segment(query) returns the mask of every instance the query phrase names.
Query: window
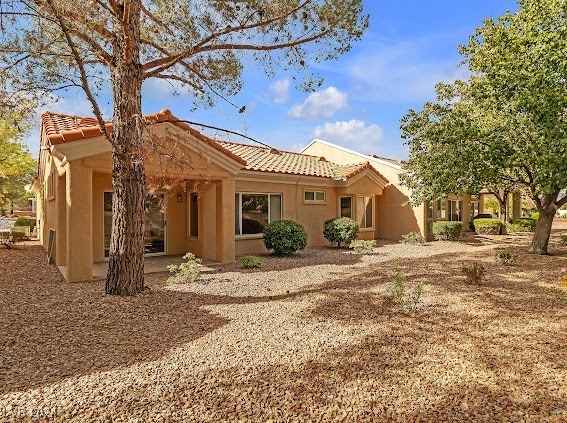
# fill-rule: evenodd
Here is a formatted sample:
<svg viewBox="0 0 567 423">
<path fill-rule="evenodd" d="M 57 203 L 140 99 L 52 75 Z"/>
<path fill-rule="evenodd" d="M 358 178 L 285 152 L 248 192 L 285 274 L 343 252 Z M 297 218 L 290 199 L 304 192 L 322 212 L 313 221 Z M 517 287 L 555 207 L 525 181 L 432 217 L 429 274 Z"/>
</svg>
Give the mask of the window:
<svg viewBox="0 0 567 423">
<path fill-rule="evenodd" d="M 461 211 L 462 209 L 462 201 L 460 200 L 449 200 L 448 203 L 449 220 L 452 221 L 462 221 Z"/>
<path fill-rule="evenodd" d="M 49 174 L 49 175 L 46 182 L 46 199 L 51 200 L 55 199 L 55 175 L 53 171 Z"/>
<path fill-rule="evenodd" d="M 326 201 L 326 192 L 324 191 L 304 191 L 304 201 L 307 203 L 325 203 Z"/>
<path fill-rule="evenodd" d="M 282 198 L 281 194 L 255 194 L 235 193 L 235 235 L 256 235 L 262 233 L 266 224 L 273 221 L 282 219 Z"/>
<path fill-rule="evenodd" d="M 189 198 L 188 205 L 189 209 L 188 213 L 189 217 L 189 229 L 188 233 L 190 237 L 198 238 L 199 234 L 199 221 L 198 198 L 198 193 L 190 193 Z"/>
<path fill-rule="evenodd" d="M 479 214 L 479 201 L 477 200 L 475 200 L 470 202 L 470 220 L 472 221 L 475 216 Z"/>
<path fill-rule="evenodd" d="M 438 200 L 436 204 L 436 218 L 439 219 L 446 219 L 446 200 Z"/>
<path fill-rule="evenodd" d="M 373 228 L 373 197 L 368 197 L 357 197 L 357 220 L 359 224 L 361 229 L 368 229 Z"/>
<path fill-rule="evenodd" d="M 340 217 L 347 217 L 352 218 L 352 197 L 341 197 L 340 200 Z"/>
</svg>

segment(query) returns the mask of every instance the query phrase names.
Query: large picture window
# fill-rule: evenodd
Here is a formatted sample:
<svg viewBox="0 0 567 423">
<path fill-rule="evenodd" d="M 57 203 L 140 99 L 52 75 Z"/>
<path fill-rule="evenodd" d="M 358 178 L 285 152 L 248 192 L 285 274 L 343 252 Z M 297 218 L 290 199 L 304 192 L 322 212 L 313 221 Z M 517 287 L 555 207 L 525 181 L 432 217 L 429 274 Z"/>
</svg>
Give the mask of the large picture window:
<svg viewBox="0 0 567 423">
<path fill-rule="evenodd" d="M 254 235 L 262 233 L 266 224 L 273 221 L 282 219 L 282 198 L 281 194 L 269 194 L 235 193 L 235 235 Z"/>
<path fill-rule="evenodd" d="M 357 205 L 356 209 L 357 213 L 357 220 L 359 223 L 361 229 L 368 229 L 373 228 L 373 197 L 369 196 L 368 197 L 364 196 L 365 197 L 357 197 Z"/>
</svg>

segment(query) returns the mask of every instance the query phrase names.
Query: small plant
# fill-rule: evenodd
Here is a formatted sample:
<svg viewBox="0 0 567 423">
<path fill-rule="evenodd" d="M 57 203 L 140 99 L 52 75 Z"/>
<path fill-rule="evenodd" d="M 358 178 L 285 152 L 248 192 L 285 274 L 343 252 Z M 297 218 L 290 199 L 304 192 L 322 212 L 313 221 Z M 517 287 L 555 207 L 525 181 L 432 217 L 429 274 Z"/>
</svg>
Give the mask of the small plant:
<svg viewBox="0 0 567 423">
<path fill-rule="evenodd" d="M 170 284 L 177 284 L 188 283 L 193 282 L 199 279 L 201 271 L 202 264 L 202 260 L 198 258 L 192 253 L 188 252 L 183 257 L 187 261 L 178 265 L 168 265 L 167 268 L 171 273 L 174 273 L 174 275 L 169 277 L 167 281 Z"/>
<path fill-rule="evenodd" d="M 396 269 L 390 280 L 387 290 L 386 303 L 400 310 L 413 311 L 417 309 L 424 290 L 424 284 L 420 282 L 415 283 L 409 291 L 406 286 L 406 279 L 404 275 L 402 275 L 398 268 Z"/>
<path fill-rule="evenodd" d="M 359 224 L 353 219 L 346 217 L 342 217 L 340 218 L 334 218 L 326 220 L 324 224 L 323 234 L 326 239 L 333 243 L 337 243 L 337 247 L 341 247 L 341 243 L 347 244 L 355 240 L 359 231 Z"/>
<path fill-rule="evenodd" d="M 478 219 L 474 219 L 473 223 L 475 231 L 479 234 L 490 235 L 499 235 L 502 224 L 500 220 L 495 218 L 480 218 Z"/>
<path fill-rule="evenodd" d="M 507 233 L 526 232 L 534 232 L 537 222 L 537 221 L 531 218 L 521 218 L 513 220 L 510 224 L 507 225 Z"/>
<path fill-rule="evenodd" d="M 262 262 L 260 258 L 256 256 L 252 255 L 244 255 L 246 256 L 242 256 L 239 260 L 241 266 L 246 269 L 259 268 L 263 267 L 262 266 Z"/>
<path fill-rule="evenodd" d="M 516 256 L 512 253 L 503 251 L 504 252 L 500 252 L 496 253 L 495 257 L 495 261 L 501 264 L 505 265 L 509 265 L 516 260 Z"/>
<path fill-rule="evenodd" d="M 351 242 L 350 247 L 351 248 L 358 254 L 362 254 L 363 255 L 372 253 L 374 248 L 376 245 L 376 240 L 355 240 Z"/>
<path fill-rule="evenodd" d="M 567 247 L 567 235 L 560 235 L 560 242 L 562 245 L 566 245 Z"/>
<path fill-rule="evenodd" d="M 462 229 L 462 222 L 444 221 L 435 221 L 432 225 L 432 233 L 435 239 L 440 240 L 454 240 L 458 239 L 461 235 Z"/>
<path fill-rule="evenodd" d="M 406 244 L 423 244 L 424 240 L 422 236 L 419 232 L 411 232 L 406 234 L 402 235 L 402 238 L 400 242 Z"/>
<path fill-rule="evenodd" d="M 559 281 L 561 285 L 563 288 L 567 288 L 567 268 L 562 268 L 560 271 Z"/>
<path fill-rule="evenodd" d="M 540 214 L 538 210 L 537 212 L 531 213 L 530 217 L 536 221 L 536 223 L 539 219 L 539 216 Z"/>
<path fill-rule="evenodd" d="M 564 289 L 554 286 L 550 288 L 550 293 L 560 301 L 565 304 L 567 304 L 567 291 Z"/>
<path fill-rule="evenodd" d="M 307 244 L 307 233 L 304 227 L 295 221 L 287 220 L 272 221 L 264 227 L 264 236 L 263 240 L 266 247 L 269 250 L 276 256 L 283 256 L 290 255 L 299 250 L 303 250 Z"/>
<path fill-rule="evenodd" d="M 485 267 L 482 263 L 478 262 L 474 262 L 469 265 L 463 265 L 461 269 L 462 273 L 466 276 L 466 282 L 470 284 L 480 285 L 484 278 L 486 271 Z"/>
</svg>

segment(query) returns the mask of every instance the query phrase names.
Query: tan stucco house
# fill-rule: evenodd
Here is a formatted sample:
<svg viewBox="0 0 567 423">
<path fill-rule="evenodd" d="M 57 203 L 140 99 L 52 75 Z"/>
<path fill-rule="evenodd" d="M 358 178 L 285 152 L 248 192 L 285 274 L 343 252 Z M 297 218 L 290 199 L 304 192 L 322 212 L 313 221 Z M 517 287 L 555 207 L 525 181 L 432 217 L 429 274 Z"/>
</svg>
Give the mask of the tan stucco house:
<svg viewBox="0 0 567 423">
<path fill-rule="evenodd" d="M 399 166 L 366 156 L 344 156 L 316 152 L 313 144 L 302 153 L 292 153 L 260 146 L 213 140 L 177 119 L 167 110 L 145 117 L 148 152 L 145 160 L 147 177 L 155 185 L 147 195 L 146 216 L 146 255 L 178 255 L 189 251 L 202 258 L 219 262 L 233 262 L 236 256 L 264 251 L 261 232 L 266 223 L 279 219 L 291 219 L 300 223 L 308 230 L 308 246 L 328 245 L 322 234 L 324 220 L 338 216 L 350 216 L 361 224 L 360 237 L 366 239 L 391 238 L 423 225 L 410 208 L 401 215 L 392 215 L 393 203 L 399 203 L 403 196 L 390 182 L 397 183 L 396 177 Z M 41 142 L 38 177 L 34 185 L 37 193 L 37 217 L 40 239 L 68 281 L 90 280 L 93 276 L 93 264 L 104 261 L 108 254 L 112 210 L 111 146 L 102 134 L 95 119 L 46 112 L 42 114 Z"/>
<path fill-rule="evenodd" d="M 478 196 L 450 194 L 445 198 L 413 206 L 409 205 L 411 190 L 400 184 L 400 176 L 403 171 L 399 161 L 374 155 L 367 155 L 321 140 L 315 139 L 306 147 L 302 150 L 302 154 L 322 156 L 331 161 L 340 164 L 368 161 L 371 166 L 388 179 L 390 183 L 384 188 L 382 195 L 376 205 L 376 214 L 381 217 L 376 221 L 376 235 L 380 238 L 392 240 L 399 240 L 405 234 L 412 232 L 418 232 L 426 239 L 432 239 L 431 228 L 433 222 L 438 220 L 459 221 L 463 223 L 463 230 L 468 230 L 470 222 L 474 216 L 485 212 L 483 205 L 484 199 L 492 195 L 482 191 Z M 517 218 L 521 216 L 521 197 L 519 193 L 513 193 L 511 199 L 512 217 Z"/>
</svg>

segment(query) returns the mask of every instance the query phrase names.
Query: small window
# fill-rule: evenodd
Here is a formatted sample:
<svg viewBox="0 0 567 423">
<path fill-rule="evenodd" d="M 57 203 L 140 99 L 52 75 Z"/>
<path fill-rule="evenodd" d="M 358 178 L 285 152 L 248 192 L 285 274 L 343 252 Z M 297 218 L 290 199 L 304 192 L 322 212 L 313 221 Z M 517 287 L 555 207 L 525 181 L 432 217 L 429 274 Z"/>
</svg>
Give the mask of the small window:
<svg viewBox="0 0 567 423">
<path fill-rule="evenodd" d="M 326 192 L 324 191 L 304 191 L 304 201 L 307 202 L 315 202 L 322 203 L 326 202 Z"/>
<path fill-rule="evenodd" d="M 340 217 L 347 217 L 352 218 L 352 197 L 341 197 L 340 200 Z"/>
<path fill-rule="evenodd" d="M 199 234 L 199 221 L 198 198 L 198 193 L 189 193 L 189 203 L 188 201 L 189 208 L 189 236 L 191 237 L 198 238 Z"/>
<path fill-rule="evenodd" d="M 51 200 L 55 199 L 55 175 L 53 171 L 49 174 L 49 175 L 46 182 L 46 199 Z"/>
</svg>

